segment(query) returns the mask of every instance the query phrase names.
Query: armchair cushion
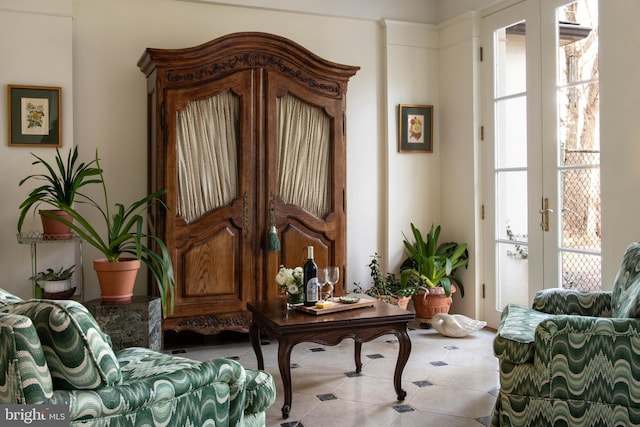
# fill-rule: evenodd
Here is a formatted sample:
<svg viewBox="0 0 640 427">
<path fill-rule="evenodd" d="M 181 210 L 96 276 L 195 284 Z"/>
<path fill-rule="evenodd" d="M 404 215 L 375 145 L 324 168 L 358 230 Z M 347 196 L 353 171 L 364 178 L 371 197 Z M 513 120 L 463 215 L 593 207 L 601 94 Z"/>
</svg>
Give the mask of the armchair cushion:
<svg viewBox="0 0 640 427">
<path fill-rule="evenodd" d="M 0 312 L 26 316 L 31 319 L 38 334 L 53 381 L 54 389 L 91 389 L 119 384 L 122 378 L 118 361 L 111 347 L 110 338 L 102 332 L 95 320 L 83 305 L 75 301 L 29 300 L 0 307 Z"/>
<path fill-rule="evenodd" d="M 612 313 L 613 317 L 622 318 L 635 318 L 640 317 L 640 243 L 632 243 L 627 249 L 625 253 L 619 270 L 615 279 L 612 294 Z"/>
<path fill-rule="evenodd" d="M 553 316 L 550 314 L 542 313 L 521 305 L 509 304 L 503 311 L 501 321 L 498 332 L 494 340 L 494 353 L 496 357 L 514 364 L 522 364 L 533 360 L 535 348 L 534 344 L 536 327 L 544 320 Z"/>
</svg>

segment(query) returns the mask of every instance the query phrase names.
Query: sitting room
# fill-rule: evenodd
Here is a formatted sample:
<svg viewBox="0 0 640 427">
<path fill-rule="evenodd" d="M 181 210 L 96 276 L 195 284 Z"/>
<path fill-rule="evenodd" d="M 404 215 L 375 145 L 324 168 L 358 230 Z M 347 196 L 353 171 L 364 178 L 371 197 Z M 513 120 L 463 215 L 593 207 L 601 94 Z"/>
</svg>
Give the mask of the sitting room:
<svg viewBox="0 0 640 427">
<path fill-rule="evenodd" d="M 65 412 L 72 425 L 264 425 L 272 427 L 339 425 L 398 426 L 552 425 L 562 419 L 570 425 L 640 425 L 634 390 L 637 385 L 635 246 L 640 230 L 635 214 L 640 170 L 629 162 L 640 157 L 640 122 L 632 117 L 640 97 L 640 32 L 635 22 L 640 6 L 637 1 L 557 0 L 350 0 L 337 3 L 285 0 L 0 0 L 1 66 L 0 153 L 5 201 L 0 209 L 1 335 L 0 405 L 46 403 Z M 306 293 L 301 308 L 291 297 L 300 291 L 278 275 L 304 265 L 313 257 L 320 282 L 332 286 L 331 303 L 313 304 L 326 296 Z M 113 261 L 123 254 L 138 260 L 128 291 L 109 297 L 98 278 L 98 258 Z M 61 204 L 43 197 L 45 177 L 72 162 L 84 172 L 75 199 Z M 37 212 L 53 207 L 72 216 L 63 238 L 50 238 Z M 425 295 L 440 292 L 451 302 L 442 324 L 419 311 Z M 49 275 L 68 278 L 65 289 L 44 287 Z M 582 359 L 577 348 L 603 362 L 600 369 Z M 395 305 L 400 296 L 411 296 L 407 309 Z M 582 341 L 598 334 L 596 348 Z M 551 376 L 535 374 L 546 365 Z M 334 265 L 338 276 L 323 273 Z M 434 279 L 434 264 L 443 274 Z"/>
</svg>

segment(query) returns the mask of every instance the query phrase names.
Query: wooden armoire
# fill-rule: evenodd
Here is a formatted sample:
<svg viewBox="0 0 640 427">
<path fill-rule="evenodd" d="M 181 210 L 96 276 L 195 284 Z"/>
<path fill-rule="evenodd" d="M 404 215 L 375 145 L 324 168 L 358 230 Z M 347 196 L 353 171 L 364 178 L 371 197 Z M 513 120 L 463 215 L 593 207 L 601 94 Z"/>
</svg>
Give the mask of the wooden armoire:
<svg viewBox="0 0 640 427">
<path fill-rule="evenodd" d="M 189 330 L 207 334 L 225 330 L 248 331 L 250 323 L 246 302 L 282 296 L 274 278 L 281 264 L 289 267 L 302 266 L 306 259 L 308 245 L 314 246 L 317 266 L 336 265 L 341 266 L 341 279 L 335 291 L 339 296 L 346 273 L 346 101 L 347 83 L 360 67 L 340 65 L 323 59 L 288 39 L 270 34 L 250 32 L 230 34 L 198 46 L 181 49 L 146 49 L 137 65 L 147 77 L 149 124 L 149 191 L 166 188 L 165 201 L 170 210 L 157 209 L 151 214 L 153 232 L 164 240 L 172 255 L 176 280 L 175 311 L 163 321 L 163 330 Z M 266 243 L 273 226 L 279 239 L 280 251 Z"/>
</svg>

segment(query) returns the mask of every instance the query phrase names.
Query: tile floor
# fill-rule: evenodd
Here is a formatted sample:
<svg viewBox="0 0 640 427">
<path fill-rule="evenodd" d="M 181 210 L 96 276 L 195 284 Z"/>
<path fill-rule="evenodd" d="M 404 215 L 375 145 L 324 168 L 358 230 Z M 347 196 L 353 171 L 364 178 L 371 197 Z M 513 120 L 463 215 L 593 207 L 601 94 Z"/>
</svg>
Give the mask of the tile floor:
<svg viewBox="0 0 640 427">
<path fill-rule="evenodd" d="M 446 338 L 431 329 L 426 329 L 416 322 L 411 322 L 409 334 L 412 341 L 412 351 L 402 378 L 402 385 L 408 396 L 403 402 L 397 401 L 393 385 L 393 373 L 398 351 L 397 339 L 391 334 L 362 345 L 362 372 L 356 375 L 353 357 L 353 340 L 347 339 L 337 346 L 324 346 L 312 343 L 302 343 L 294 347 L 291 358 L 292 368 L 293 399 L 290 417 L 282 420 L 283 388 L 277 365 L 277 341 L 263 341 L 264 368 L 274 376 L 277 388 L 276 402 L 267 412 L 267 427 L 423 427 L 427 426 L 476 427 L 489 424 L 499 384 L 497 359 L 492 354 L 493 330 L 485 329 L 463 338 Z M 223 357 L 237 360 L 246 368 L 257 368 L 257 361 L 246 334 L 222 334 L 217 336 L 204 338 L 196 345 L 178 342 L 166 344 L 167 352 L 198 360 Z"/>
</svg>

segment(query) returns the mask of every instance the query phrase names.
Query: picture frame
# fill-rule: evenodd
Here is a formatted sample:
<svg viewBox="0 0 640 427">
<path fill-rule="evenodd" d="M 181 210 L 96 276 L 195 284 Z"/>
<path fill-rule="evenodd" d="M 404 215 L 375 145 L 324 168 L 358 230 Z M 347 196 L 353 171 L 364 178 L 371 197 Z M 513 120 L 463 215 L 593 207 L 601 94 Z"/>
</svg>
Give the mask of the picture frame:
<svg viewBox="0 0 640 427">
<path fill-rule="evenodd" d="M 7 85 L 8 141 L 8 146 L 53 147 L 58 147 L 62 146 L 61 131 L 62 116 L 61 105 L 61 87 L 37 86 Z"/>
<path fill-rule="evenodd" d="M 399 152 L 410 152 L 433 153 L 433 105 L 400 104 L 398 110 L 398 148 Z"/>
</svg>

